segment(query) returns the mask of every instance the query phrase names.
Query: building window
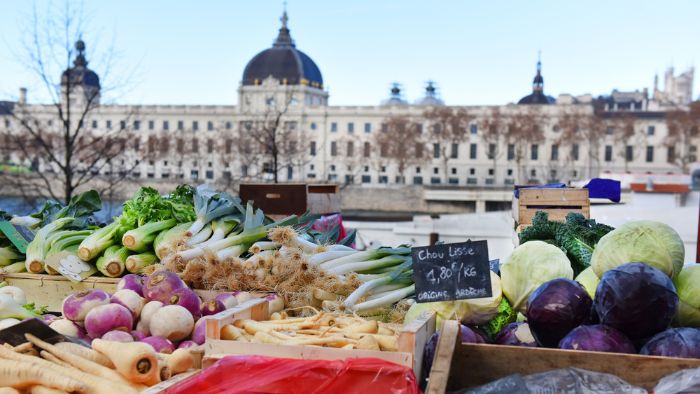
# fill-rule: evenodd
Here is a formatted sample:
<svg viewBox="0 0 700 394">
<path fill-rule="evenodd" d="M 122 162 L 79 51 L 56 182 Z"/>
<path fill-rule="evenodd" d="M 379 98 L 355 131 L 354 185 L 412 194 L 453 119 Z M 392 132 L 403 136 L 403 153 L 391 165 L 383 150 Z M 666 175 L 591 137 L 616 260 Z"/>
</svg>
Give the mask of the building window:
<svg viewBox="0 0 700 394">
<path fill-rule="evenodd" d="M 536 177 L 536 169 L 531 169 L 530 174 L 532 178 Z"/>
<path fill-rule="evenodd" d="M 653 162 L 654 160 L 654 147 L 652 146 L 647 146 L 646 151 L 646 162 Z"/>
<path fill-rule="evenodd" d="M 351 122 L 347 124 L 347 132 L 350 133 L 354 133 L 354 123 Z"/>
<path fill-rule="evenodd" d="M 184 143 L 183 139 L 179 138 L 176 141 L 176 149 L 177 153 L 182 154 L 184 150 Z"/>
<path fill-rule="evenodd" d="M 126 122 L 124 121 L 120 121 L 120 130 L 125 130 L 126 128 Z"/>
<path fill-rule="evenodd" d="M 508 159 L 510 161 L 514 159 L 515 153 L 515 145 L 513 144 L 508 144 L 507 149 L 507 161 Z"/>
<path fill-rule="evenodd" d="M 476 143 L 472 143 L 471 145 L 470 143 L 470 159 L 477 159 L 477 145 Z"/>
<path fill-rule="evenodd" d="M 197 170 L 191 170 L 191 178 L 192 180 L 196 180 L 198 179 L 198 175 L 199 171 Z"/>
<path fill-rule="evenodd" d="M 507 176 L 512 176 L 513 174 L 513 170 L 511 169 L 507 169 Z"/>
<path fill-rule="evenodd" d="M 207 170 L 205 174 L 206 178 L 210 180 L 214 178 L 214 171 L 212 170 Z"/>
<path fill-rule="evenodd" d="M 371 150 L 370 143 L 368 142 L 364 142 L 363 151 L 363 156 L 366 158 L 370 157 Z"/>
<path fill-rule="evenodd" d="M 494 169 L 492 168 L 491 167 L 488 171 L 488 175 L 491 176 L 495 175 L 494 174 Z"/>
<path fill-rule="evenodd" d="M 433 170 L 433 174 L 437 174 L 436 175 L 439 173 L 439 169 L 438 167 L 434 167 Z"/>
<path fill-rule="evenodd" d="M 380 143 L 380 157 L 386 157 L 388 153 L 388 146 L 386 143 L 382 143 L 381 145 Z"/>
<path fill-rule="evenodd" d="M 177 125 L 177 129 L 179 130 L 183 130 L 184 128 L 184 122 L 182 121 L 178 121 Z"/>
<path fill-rule="evenodd" d="M 496 148 L 497 150 L 496 144 L 492 143 L 491 142 L 488 146 L 488 152 L 487 157 L 490 159 L 495 159 L 496 155 Z"/>
<path fill-rule="evenodd" d="M 531 160 L 538 160 L 538 144 L 532 144 L 531 147 Z"/>
<path fill-rule="evenodd" d="M 634 153 L 633 146 L 629 145 L 627 145 L 625 151 L 625 160 L 628 162 L 630 162 L 634 160 Z"/>
<path fill-rule="evenodd" d="M 469 170 L 469 174 L 471 175 L 475 175 L 475 168 L 470 168 Z"/>
<path fill-rule="evenodd" d="M 606 145 L 605 147 L 604 160 L 607 162 L 611 162 L 612 160 L 612 146 L 610 145 Z"/>
<path fill-rule="evenodd" d="M 333 156 L 337 156 L 337 143 L 334 141 L 332 141 L 331 144 L 331 150 L 330 155 Z"/>
<path fill-rule="evenodd" d="M 212 153 L 214 149 L 214 140 L 210 139 L 208 139 L 207 142 L 207 153 Z"/>
<path fill-rule="evenodd" d="M 559 153 L 559 147 L 557 144 L 553 144 L 551 147 L 551 160 L 553 161 L 557 161 L 559 158 L 558 151 Z"/>
<path fill-rule="evenodd" d="M 106 123 L 106 127 L 107 129 L 111 129 L 112 127 L 112 122 L 111 120 L 107 120 Z M 51 126 L 51 124 L 48 125 Z M 50 122 L 52 123 L 51 120 Z"/>
<path fill-rule="evenodd" d="M 163 130 L 168 130 L 169 128 L 169 122 L 167 121 L 163 121 Z"/>
<path fill-rule="evenodd" d="M 612 135 L 614 132 L 614 127 L 608 126 L 606 129 L 606 134 L 608 135 Z"/>
<path fill-rule="evenodd" d="M 423 183 L 423 178 L 420 176 L 417 176 L 413 177 L 413 184 L 416 185 L 422 185 Z"/>
<path fill-rule="evenodd" d="M 316 141 L 311 141 L 310 144 L 310 155 L 312 156 L 316 156 Z"/>
<path fill-rule="evenodd" d="M 93 129 L 98 128 L 98 122 L 95 120 L 93 120 L 92 123 L 92 127 Z"/>
<path fill-rule="evenodd" d="M 310 125 L 310 129 L 312 130 L 316 130 L 317 126 L 315 122 L 312 122 Z"/>
<path fill-rule="evenodd" d="M 354 154 L 354 145 L 353 141 L 348 141 L 347 144 L 346 153 L 347 157 L 352 157 Z"/>
<path fill-rule="evenodd" d="M 471 124 L 470 127 L 470 134 L 475 135 L 478 133 L 478 128 L 477 124 Z"/>
<path fill-rule="evenodd" d="M 450 158 L 455 159 L 459 158 L 458 157 L 458 154 L 459 144 L 453 143 L 451 146 Z"/>
<path fill-rule="evenodd" d="M 246 165 L 242 165 L 241 168 L 241 173 L 243 177 L 244 177 L 248 176 L 248 166 Z"/>
<path fill-rule="evenodd" d="M 384 175 L 383 176 L 379 176 L 378 181 L 381 184 L 387 184 L 388 182 L 388 177 Z"/>
<path fill-rule="evenodd" d="M 675 147 L 673 146 L 668 146 L 667 151 L 667 162 L 670 163 L 674 163 L 675 161 Z"/>
<path fill-rule="evenodd" d="M 433 158 L 437 159 L 441 157 L 440 152 L 440 144 L 438 143 L 434 143 L 433 146 Z"/>
<path fill-rule="evenodd" d="M 647 134 L 648 136 L 652 136 L 655 135 L 655 126 L 651 125 L 647 127 Z"/>
<path fill-rule="evenodd" d="M 369 166 L 364 166 L 363 171 L 365 172 L 369 172 Z"/>
<path fill-rule="evenodd" d="M 364 123 L 364 132 L 366 133 L 370 133 L 371 131 L 371 123 Z"/>
<path fill-rule="evenodd" d="M 228 122 L 225 122 L 225 128 L 226 130 L 230 130 L 232 127 L 232 123 L 230 121 L 226 121 Z"/>
<path fill-rule="evenodd" d="M 572 160 L 577 161 L 579 160 L 579 146 L 578 144 L 574 144 L 573 143 L 571 152 Z"/>
<path fill-rule="evenodd" d="M 337 132 L 337 124 L 336 122 L 332 122 L 331 125 L 331 132 Z"/>
<path fill-rule="evenodd" d="M 336 170 L 336 166 L 334 165 L 330 165 L 330 167 L 329 167 L 331 172 L 337 171 Z"/>
<path fill-rule="evenodd" d="M 196 131 L 198 130 L 198 121 L 193 121 L 192 126 L 193 130 Z"/>
<path fill-rule="evenodd" d="M 431 177 L 431 184 L 439 184 L 441 183 L 441 179 L 438 177 Z"/>
<path fill-rule="evenodd" d="M 198 139 L 194 138 L 196 139 L 192 139 L 192 152 L 195 153 L 199 153 L 199 146 Z"/>
<path fill-rule="evenodd" d="M 214 125 L 212 121 L 208 121 L 207 124 L 207 130 L 209 131 L 213 131 L 214 129 Z"/>
<path fill-rule="evenodd" d="M 361 179 L 362 183 L 371 183 L 371 175 L 362 175 Z"/>
<path fill-rule="evenodd" d="M 416 174 L 420 174 L 421 172 L 421 167 L 416 167 L 416 171 L 415 169 Z"/>
</svg>

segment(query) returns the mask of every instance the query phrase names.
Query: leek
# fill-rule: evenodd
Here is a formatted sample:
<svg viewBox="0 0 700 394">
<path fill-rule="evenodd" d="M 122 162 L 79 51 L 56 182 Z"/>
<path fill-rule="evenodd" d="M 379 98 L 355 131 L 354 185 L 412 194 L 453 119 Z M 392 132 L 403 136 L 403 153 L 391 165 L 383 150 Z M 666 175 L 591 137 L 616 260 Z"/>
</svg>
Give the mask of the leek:
<svg viewBox="0 0 700 394">
<path fill-rule="evenodd" d="M 329 251 L 318 253 L 313 255 L 309 257 L 309 264 L 315 266 L 319 265 L 325 262 L 347 256 L 352 254 L 359 253 L 355 250 L 329 250 Z"/>
<path fill-rule="evenodd" d="M 95 231 L 81 242 L 78 252 L 78 257 L 84 261 L 89 261 L 101 254 L 107 248 L 115 243 L 115 237 L 120 228 L 119 222 L 114 222 Z"/>
<path fill-rule="evenodd" d="M 132 273 L 142 273 L 143 269 L 157 262 L 157 256 L 149 251 L 145 253 L 131 255 L 127 258 L 125 264 L 128 271 Z"/>
<path fill-rule="evenodd" d="M 96 268 L 104 275 L 108 277 L 118 277 L 122 275 L 126 266 L 126 261 L 129 256 L 129 250 L 125 247 L 121 247 L 118 245 L 113 245 L 106 249 L 103 255 L 99 257 L 96 263 Z"/>
<path fill-rule="evenodd" d="M 253 244 L 249 249 L 250 253 L 255 254 L 257 254 L 263 251 L 268 250 L 275 250 L 280 248 L 281 244 L 271 241 L 258 241 Z"/>
<path fill-rule="evenodd" d="M 44 271 L 44 260 L 51 244 L 46 241 L 50 234 L 74 222 L 74 219 L 70 217 L 64 217 L 47 224 L 39 230 L 37 232 L 34 239 L 28 244 L 26 254 L 25 264 L 28 272 L 37 273 Z"/>
<path fill-rule="evenodd" d="M 187 235 L 191 236 L 197 233 L 203 229 L 205 225 L 209 223 L 213 220 L 233 213 L 237 211 L 241 213 L 243 209 L 240 204 L 240 199 L 233 197 L 227 193 L 218 193 L 212 190 L 205 184 L 197 187 L 194 197 L 194 208 L 196 216 L 196 220 L 188 230 Z"/>
<path fill-rule="evenodd" d="M 253 243 L 263 238 L 267 235 L 267 230 L 263 225 L 250 230 L 246 230 L 239 234 L 231 235 L 221 240 L 209 243 L 204 247 L 197 247 L 177 253 L 182 260 L 187 261 L 197 257 L 203 256 L 207 250 L 215 253 L 223 249 L 238 245 Z"/>
<path fill-rule="evenodd" d="M 159 233 L 154 240 L 153 245 L 156 255 L 162 260 L 169 254 L 174 251 L 177 245 L 183 240 L 188 229 L 191 226 L 192 222 L 188 222 L 179 224 L 169 229 Z"/>
<path fill-rule="evenodd" d="M 0 269 L 0 271 L 4 274 L 11 274 L 27 272 L 25 262 L 20 261 L 20 262 L 13 263 Z"/>
<path fill-rule="evenodd" d="M 248 249 L 246 245 L 236 245 L 223 249 L 219 250 L 216 254 L 216 258 L 220 261 L 224 260 L 228 258 L 238 257 L 245 253 L 247 249 Z"/>
<path fill-rule="evenodd" d="M 412 260 L 409 256 L 409 258 L 403 257 L 402 259 L 403 263 L 398 266 L 390 273 L 384 274 L 378 277 L 365 282 L 361 285 L 347 297 L 344 303 L 345 307 L 351 309 L 357 301 L 367 293 L 378 292 L 377 289 L 392 285 L 399 285 L 398 289 L 413 283 L 413 272 L 411 268 Z M 397 290 L 396 288 L 386 290 L 392 291 Z"/>
<path fill-rule="evenodd" d="M 412 285 L 400 289 L 387 292 L 382 296 L 351 306 L 351 310 L 358 313 L 385 306 L 389 306 L 415 293 L 415 284 L 410 284 Z"/>
<path fill-rule="evenodd" d="M 328 269 L 327 272 L 339 275 L 345 274 L 351 272 L 358 272 L 369 271 L 397 265 L 406 260 L 405 257 L 396 255 L 391 255 L 378 259 L 355 262 L 351 262 Z"/>
<path fill-rule="evenodd" d="M 380 258 L 391 255 L 406 255 L 410 254 L 410 248 L 406 247 L 392 248 L 387 248 L 383 247 L 381 248 L 359 252 L 325 262 L 320 267 L 327 270 L 348 263 L 352 263 L 377 259 Z"/>
<path fill-rule="evenodd" d="M 177 223 L 175 219 L 170 219 L 166 220 L 158 221 L 145 224 L 132 230 L 127 231 L 122 238 L 122 244 L 130 250 L 138 252 L 145 252 L 151 245 L 159 232 L 169 229 L 175 226 Z"/>
<path fill-rule="evenodd" d="M 23 259 L 23 255 L 18 253 L 14 247 L 10 246 L 0 247 L 0 266 L 5 266 L 9 265 L 15 261 Z"/>
<path fill-rule="evenodd" d="M 214 241 L 222 239 L 230 233 L 240 222 L 239 215 L 227 215 L 216 220 L 212 222 L 212 227 L 213 231 L 212 235 L 209 239 L 209 241 Z"/>
<path fill-rule="evenodd" d="M 213 232 L 211 224 L 207 224 L 202 230 L 197 233 L 193 235 L 187 240 L 186 245 L 193 246 L 205 242 L 209 239 Z"/>
</svg>

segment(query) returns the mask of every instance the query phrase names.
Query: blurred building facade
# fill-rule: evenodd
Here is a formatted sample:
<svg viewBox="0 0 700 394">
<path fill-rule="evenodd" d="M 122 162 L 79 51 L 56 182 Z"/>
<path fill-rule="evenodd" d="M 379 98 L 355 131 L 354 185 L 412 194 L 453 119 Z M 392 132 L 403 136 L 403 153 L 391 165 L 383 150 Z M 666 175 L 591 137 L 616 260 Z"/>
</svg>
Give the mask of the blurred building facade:
<svg viewBox="0 0 700 394">
<path fill-rule="evenodd" d="M 622 92 L 615 90 L 604 96 L 562 94 L 555 98 L 546 94 L 542 64 L 537 62 L 531 93 L 511 103 L 499 106 L 451 106 L 440 98 L 435 82 L 427 83 L 424 95 L 411 103 L 404 97 L 400 84 L 392 86 L 387 98 L 375 106 L 332 106 L 319 68 L 310 57 L 298 49 L 291 36 L 285 11 L 279 33 L 272 46 L 253 57 L 245 67 L 238 90 L 238 105 L 203 106 L 151 105 L 99 105 L 85 121 L 83 127 L 97 134 L 116 129 L 128 131 L 132 137 L 128 149 L 133 152 L 103 171 L 128 171 L 131 178 L 156 181 L 229 183 L 250 180 L 270 181 L 275 168 L 267 151 L 256 151 L 256 146 L 263 144 L 271 124 L 283 131 L 277 171 L 280 181 L 329 182 L 360 185 L 441 185 L 471 187 L 506 186 L 519 183 L 570 182 L 598 176 L 604 172 L 653 173 L 678 173 L 683 171 L 675 161 L 678 149 L 668 143 L 667 111 L 686 108 L 692 101 L 693 69 L 678 75 L 671 69 L 665 73 L 663 91 L 655 81 L 653 91 Z M 424 156 L 403 165 L 384 155 L 375 134 L 389 132 L 386 125 L 397 116 L 419 125 L 418 131 L 424 135 Z M 464 132 L 461 140 L 445 142 L 429 132 L 434 125 L 424 114 L 437 108 L 446 108 L 461 115 L 458 120 Z M 0 102 L 0 128 L 20 131 L 21 127 L 11 115 L 18 105 L 50 124 L 55 106 L 27 103 L 25 89 L 17 102 Z M 62 80 L 89 93 L 100 89 L 99 77 L 88 68 L 83 43 L 73 67 L 64 73 Z M 525 142 L 509 132 L 514 118 L 527 116 L 534 120 L 539 136 Z M 29 165 L 39 171 L 57 171 L 39 158 L 27 157 L 20 152 L 3 152 L 3 162 Z M 585 128 L 603 128 L 605 132 L 585 134 Z M 491 127 L 501 127 L 501 131 L 486 137 Z M 495 125 L 494 114 L 498 114 L 500 125 Z"/>
</svg>

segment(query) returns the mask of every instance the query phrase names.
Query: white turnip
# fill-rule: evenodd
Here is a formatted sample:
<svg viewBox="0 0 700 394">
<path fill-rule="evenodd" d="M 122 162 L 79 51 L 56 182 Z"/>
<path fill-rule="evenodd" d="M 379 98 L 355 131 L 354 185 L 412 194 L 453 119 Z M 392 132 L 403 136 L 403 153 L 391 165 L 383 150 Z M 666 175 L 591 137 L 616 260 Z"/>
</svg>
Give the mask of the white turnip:
<svg viewBox="0 0 700 394">
<path fill-rule="evenodd" d="M 149 327 L 151 334 L 157 336 L 161 336 L 173 341 L 179 341 L 188 337 L 192 332 L 194 324 L 194 319 L 191 313 L 184 307 L 177 305 L 168 305 L 162 307 L 152 316 Z"/>
<path fill-rule="evenodd" d="M 122 305 L 130 311 L 134 320 L 138 319 L 139 316 L 145 304 L 145 299 L 139 295 L 136 291 L 128 289 L 122 289 L 114 293 L 111 298 L 111 303 Z"/>
</svg>

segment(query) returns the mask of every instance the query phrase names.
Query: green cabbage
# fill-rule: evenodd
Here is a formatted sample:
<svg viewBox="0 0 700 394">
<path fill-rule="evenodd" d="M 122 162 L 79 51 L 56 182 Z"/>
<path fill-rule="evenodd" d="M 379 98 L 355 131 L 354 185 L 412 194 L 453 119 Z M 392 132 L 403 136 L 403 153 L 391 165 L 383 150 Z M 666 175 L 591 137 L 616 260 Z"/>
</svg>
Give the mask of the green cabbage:
<svg viewBox="0 0 700 394">
<path fill-rule="evenodd" d="M 404 324 L 414 320 L 424 311 L 428 310 L 436 313 L 436 329 L 441 329 L 444 320 L 460 320 L 463 324 L 472 325 L 476 325 L 486 323 L 498 314 L 502 298 L 501 281 L 496 273 L 491 272 L 492 296 L 487 298 L 463 299 L 464 300 L 418 303 L 414 303 L 407 312 L 404 319 Z"/>
<path fill-rule="evenodd" d="M 675 321 L 676 324 L 681 327 L 700 327 L 700 265 L 694 264 L 695 265 L 684 267 L 674 280 L 674 284 L 679 298 L 679 306 Z"/>
<path fill-rule="evenodd" d="M 557 247 L 542 241 L 529 241 L 516 248 L 508 259 L 501 267 L 501 281 L 504 294 L 508 299 L 515 310 L 524 313 L 527 307 L 527 301 L 531 293 L 544 283 L 552 279 L 561 278 L 573 279 L 573 269 L 565 253 Z"/>
<path fill-rule="evenodd" d="M 671 277 L 676 277 L 683 267 L 685 251 L 683 242 L 677 232 L 667 224 L 651 221 L 642 220 L 638 221 L 631 221 L 603 236 L 595 247 L 591 260 L 591 264 L 597 276 L 601 277 L 607 271 L 620 265 L 632 262 L 639 262 L 644 263 L 660 270 Z"/>
<path fill-rule="evenodd" d="M 595 297 L 595 293 L 600 279 L 594 272 L 592 267 L 588 267 L 579 274 L 575 279 L 578 282 L 584 287 L 589 295 L 592 299 Z"/>
</svg>

